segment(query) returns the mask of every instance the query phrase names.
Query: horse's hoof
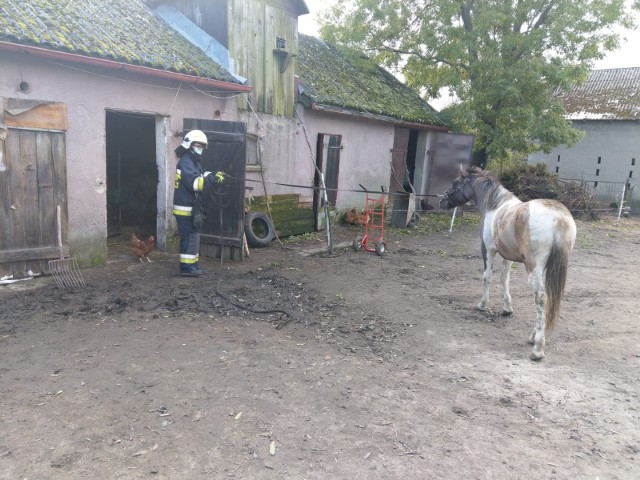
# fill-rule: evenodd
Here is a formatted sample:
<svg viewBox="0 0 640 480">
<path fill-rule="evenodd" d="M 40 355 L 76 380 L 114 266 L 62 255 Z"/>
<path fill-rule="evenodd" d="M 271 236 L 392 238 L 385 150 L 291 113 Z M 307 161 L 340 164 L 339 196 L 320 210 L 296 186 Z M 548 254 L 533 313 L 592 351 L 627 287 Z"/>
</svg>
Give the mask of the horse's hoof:
<svg viewBox="0 0 640 480">
<path fill-rule="evenodd" d="M 481 303 L 476 306 L 476 309 L 483 312 L 487 311 L 486 305 L 484 305 Z"/>
<path fill-rule="evenodd" d="M 533 351 L 530 356 L 530 359 L 534 361 L 538 361 L 542 360 L 545 356 L 544 352 L 538 353 L 534 351 Z"/>
<path fill-rule="evenodd" d="M 502 312 L 502 316 L 511 316 L 513 314 L 513 310 L 503 310 Z"/>
</svg>

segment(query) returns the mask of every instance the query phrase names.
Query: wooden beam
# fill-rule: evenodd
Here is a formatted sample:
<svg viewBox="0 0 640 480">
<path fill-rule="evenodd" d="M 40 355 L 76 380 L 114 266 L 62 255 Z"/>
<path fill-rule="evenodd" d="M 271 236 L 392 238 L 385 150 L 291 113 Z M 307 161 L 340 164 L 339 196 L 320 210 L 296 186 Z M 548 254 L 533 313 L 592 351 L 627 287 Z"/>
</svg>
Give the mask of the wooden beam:
<svg viewBox="0 0 640 480">
<path fill-rule="evenodd" d="M 42 247 L 38 248 L 33 248 L 13 250 L 4 251 L 0 251 L 0 263 L 6 263 L 22 261 L 48 259 L 60 259 L 59 248 L 57 247 Z M 66 258 L 69 254 L 69 250 L 68 246 L 64 246 L 64 254 Z"/>
</svg>

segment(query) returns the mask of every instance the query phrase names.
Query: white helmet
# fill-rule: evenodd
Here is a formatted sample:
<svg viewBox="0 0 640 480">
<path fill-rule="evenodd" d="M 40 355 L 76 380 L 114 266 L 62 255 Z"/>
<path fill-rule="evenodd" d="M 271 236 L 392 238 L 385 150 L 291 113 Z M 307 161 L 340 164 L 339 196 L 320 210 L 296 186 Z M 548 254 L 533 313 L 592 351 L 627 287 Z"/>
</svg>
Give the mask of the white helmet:
<svg viewBox="0 0 640 480">
<path fill-rule="evenodd" d="M 187 150 L 190 149 L 192 143 L 194 142 L 204 144 L 206 148 L 208 145 L 208 141 L 206 135 L 200 130 L 192 130 L 185 135 L 182 142 L 181 146 Z"/>
</svg>

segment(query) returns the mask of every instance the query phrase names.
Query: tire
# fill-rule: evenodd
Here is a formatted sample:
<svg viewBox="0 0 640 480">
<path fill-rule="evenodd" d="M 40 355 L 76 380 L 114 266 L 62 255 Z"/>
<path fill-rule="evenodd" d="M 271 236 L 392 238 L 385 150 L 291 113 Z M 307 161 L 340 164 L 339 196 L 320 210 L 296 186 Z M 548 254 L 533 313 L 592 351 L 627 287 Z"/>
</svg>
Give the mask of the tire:
<svg viewBox="0 0 640 480">
<path fill-rule="evenodd" d="M 420 215 L 416 212 L 414 212 L 408 222 L 407 227 L 412 228 L 416 226 L 420 221 Z"/>
<path fill-rule="evenodd" d="M 245 235 L 249 246 L 260 248 L 268 246 L 275 237 L 275 228 L 270 218 L 264 212 L 248 212 L 245 216 L 244 225 Z"/>
<path fill-rule="evenodd" d="M 355 251 L 358 251 L 362 249 L 362 238 L 360 237 L 358 237 L 353 240 L 352 246 Z"/>
<path fill-rule="evenodd" d="M 381 256 L 384 254 L 386 246 L 384 242 L 376 242 L 375 245 L 375 253 L 380 256 Z"/>
</svg>

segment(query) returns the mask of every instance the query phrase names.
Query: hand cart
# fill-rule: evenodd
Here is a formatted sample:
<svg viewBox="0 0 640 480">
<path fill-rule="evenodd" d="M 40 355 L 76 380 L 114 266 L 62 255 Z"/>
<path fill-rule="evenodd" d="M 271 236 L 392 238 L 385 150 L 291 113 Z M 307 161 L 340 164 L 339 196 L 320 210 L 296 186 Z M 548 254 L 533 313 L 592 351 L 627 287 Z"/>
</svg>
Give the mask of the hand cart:
<svg viewBox="0 0 640 480">
<path fill-rule="evenodd" d="M 383 186 L 381 189 L 382 194 L 378 197 L 372 197 L 367 189 L 360 185 L 366 193 L 365 224 L 365 233 L 363 237 L 358 237 L 353 240 L 353 249 L 357 251 L 362 250 L 374 252 L 381 257 L 385 251 L 384 232 L 385 195 Z"/>
</svg>

